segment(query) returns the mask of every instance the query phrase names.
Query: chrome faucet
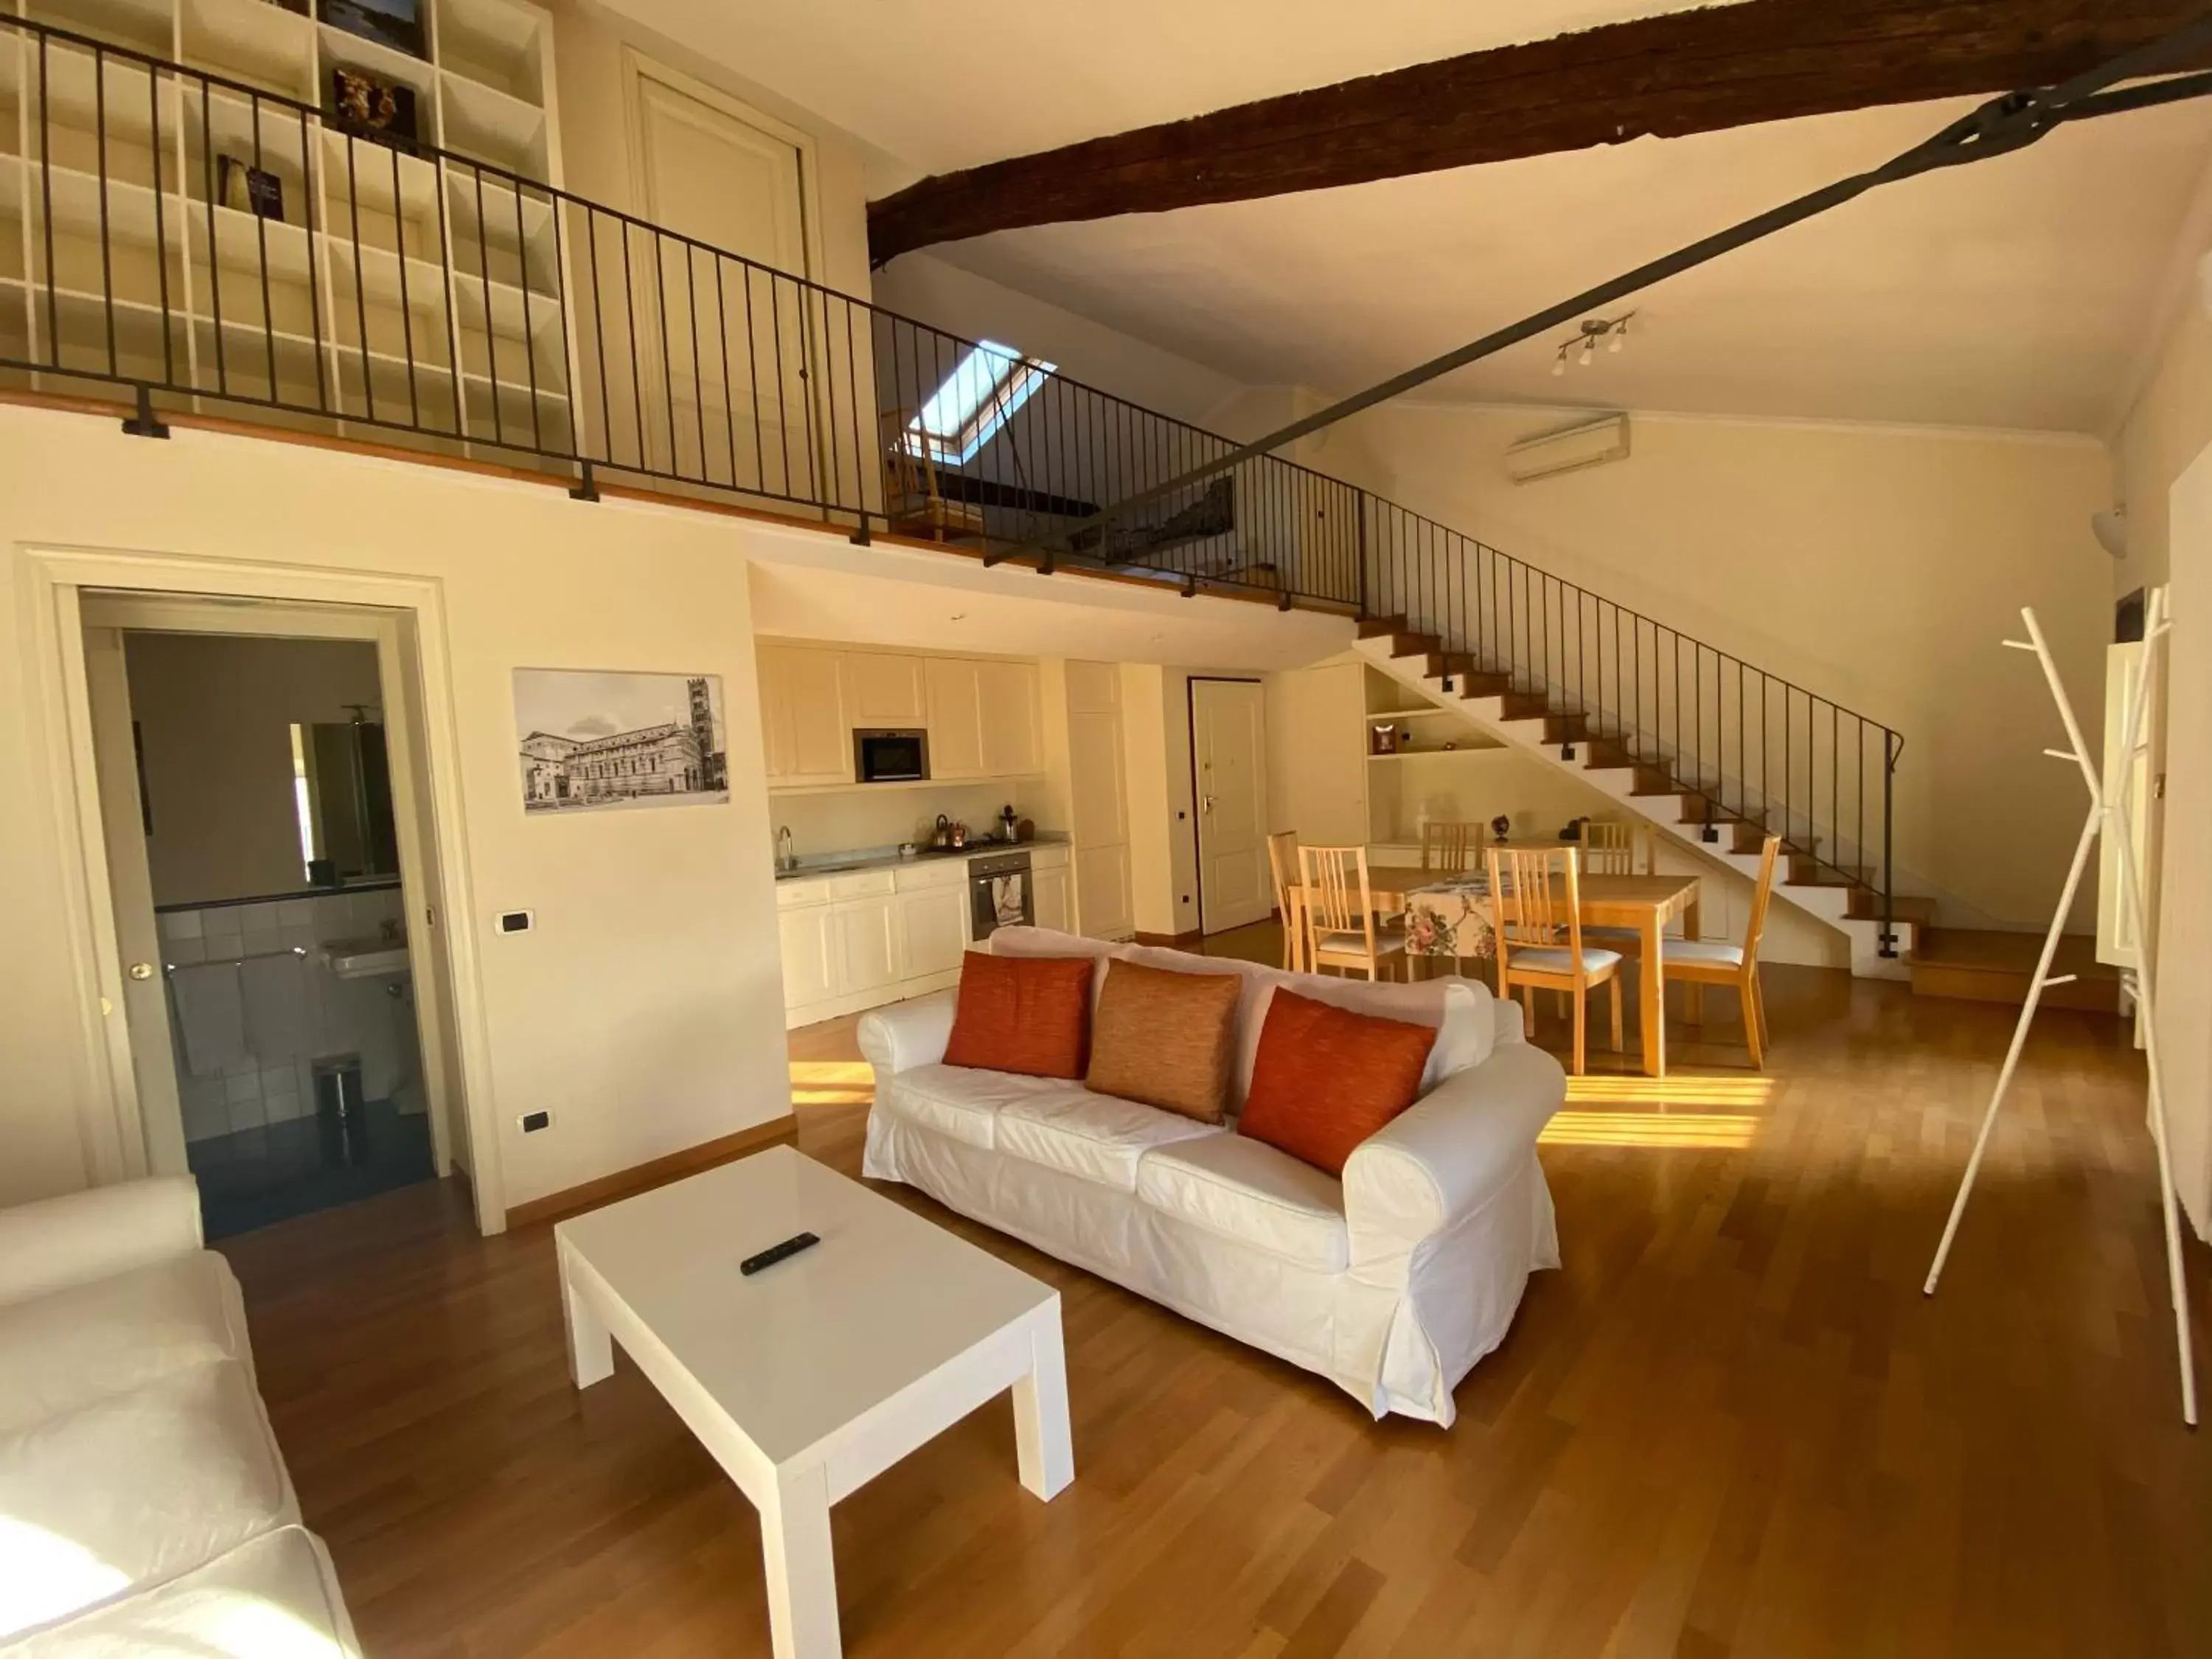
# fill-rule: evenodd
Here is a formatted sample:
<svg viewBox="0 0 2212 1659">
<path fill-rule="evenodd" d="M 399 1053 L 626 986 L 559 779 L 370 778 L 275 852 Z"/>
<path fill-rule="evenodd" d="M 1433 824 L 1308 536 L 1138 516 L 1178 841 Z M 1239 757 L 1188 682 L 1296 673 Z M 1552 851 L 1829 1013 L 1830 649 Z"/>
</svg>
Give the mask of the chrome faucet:
<svg viewBox="0 0 2212 1659">
<path fill-rule="evenodd" d="M 781 826 L 778 830 L 776 863 L 780 870 L 788 871 L 795 868 L 797 860 L 793 846 L 792 832 L 787 826 Z"/>
</svg>

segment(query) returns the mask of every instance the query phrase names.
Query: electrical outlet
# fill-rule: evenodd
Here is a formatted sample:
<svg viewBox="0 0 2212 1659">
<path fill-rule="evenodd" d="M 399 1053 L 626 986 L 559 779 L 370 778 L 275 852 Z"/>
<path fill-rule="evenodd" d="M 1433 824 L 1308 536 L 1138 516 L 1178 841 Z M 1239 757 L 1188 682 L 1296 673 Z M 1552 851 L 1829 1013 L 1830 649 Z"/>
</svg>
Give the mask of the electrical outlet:
<svg viewBox="0 0 2212 1659">
<path fill-rule="evenodd" d="M 521 1130 L 526 1133 L 544 1130 L 550 1127 L 550 1110 L 540 1109 L 522 1115 L 519 1120 Z"/>
</svg>

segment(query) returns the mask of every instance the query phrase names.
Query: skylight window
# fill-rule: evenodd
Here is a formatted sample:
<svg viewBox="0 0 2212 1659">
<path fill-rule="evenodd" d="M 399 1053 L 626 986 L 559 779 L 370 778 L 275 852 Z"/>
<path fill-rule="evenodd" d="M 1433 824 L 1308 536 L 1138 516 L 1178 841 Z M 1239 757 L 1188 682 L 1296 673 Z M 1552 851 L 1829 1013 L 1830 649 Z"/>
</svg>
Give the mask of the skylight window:
<svg viewBox="0 0 2212 1659">
<path fill-rule="evenodd" d="M 943 465 L 966 465 L 1055 370 L 1054 364 L 1025 357 L 1011 347 L 984 340 L 966 354 L 908 425 L 904 442 L 908 453 Z"/>
</svg>

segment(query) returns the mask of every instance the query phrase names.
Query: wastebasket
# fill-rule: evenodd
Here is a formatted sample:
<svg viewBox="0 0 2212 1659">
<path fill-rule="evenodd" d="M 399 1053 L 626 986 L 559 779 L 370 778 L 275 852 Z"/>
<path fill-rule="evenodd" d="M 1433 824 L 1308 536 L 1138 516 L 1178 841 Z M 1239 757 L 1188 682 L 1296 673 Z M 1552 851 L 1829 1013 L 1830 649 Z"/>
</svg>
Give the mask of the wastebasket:
<svg viewBox="0 0 2212 1659">
<path fill-rule="evenodd" d="M 313 1065 L 313 1080 L 325 1164 L 356 1165 L 369 1160 L 368 1130 L 362 1086 L 362 1063 L 357 1053 L 319 1058 Z"/>
</svg>

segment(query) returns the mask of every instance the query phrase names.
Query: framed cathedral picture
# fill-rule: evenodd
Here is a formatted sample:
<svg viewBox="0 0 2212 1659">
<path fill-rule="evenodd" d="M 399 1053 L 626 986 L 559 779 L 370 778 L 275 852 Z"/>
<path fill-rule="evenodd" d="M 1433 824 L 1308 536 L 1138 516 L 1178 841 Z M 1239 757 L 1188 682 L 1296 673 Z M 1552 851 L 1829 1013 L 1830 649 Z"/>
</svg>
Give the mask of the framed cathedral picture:
<svg viewBox="0 0 2212 1659">
<path fill-rule="evenodd" d="M 521 801 L 526 814 L 727 802 L 726 738 L 721 679 L 720 676 L 518 668 L 513 673 Z"/>
</svg>

